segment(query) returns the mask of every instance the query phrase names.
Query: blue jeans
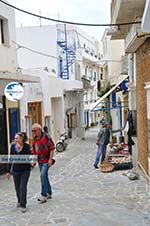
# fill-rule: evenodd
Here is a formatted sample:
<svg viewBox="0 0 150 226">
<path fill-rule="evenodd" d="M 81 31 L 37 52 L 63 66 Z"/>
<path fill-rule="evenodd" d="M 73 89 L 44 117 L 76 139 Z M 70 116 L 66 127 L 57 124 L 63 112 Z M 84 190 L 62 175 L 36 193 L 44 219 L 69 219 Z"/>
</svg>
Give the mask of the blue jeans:
<svg viewBox="0 0 150 226">
<path fill-rule="evenodd" d="M 46 197 L 48 194 L 51 195 L 52 195 L 52 191 L 48 176 L 48 172 L 49 168 L 48 163 L 39 163 L 40 174 L 41 184 L 41 195 Z"/>
<path fill-rule="evenodd" d="M 104 160 L 106 155 L 106 151 L 107 145 L 101 144 L 100 145 L 99 143 L 98 148 L 95 161 L 94 165 L 96 166 L 100 163 L 98 162 L 102 163 Z"/>
</svg>

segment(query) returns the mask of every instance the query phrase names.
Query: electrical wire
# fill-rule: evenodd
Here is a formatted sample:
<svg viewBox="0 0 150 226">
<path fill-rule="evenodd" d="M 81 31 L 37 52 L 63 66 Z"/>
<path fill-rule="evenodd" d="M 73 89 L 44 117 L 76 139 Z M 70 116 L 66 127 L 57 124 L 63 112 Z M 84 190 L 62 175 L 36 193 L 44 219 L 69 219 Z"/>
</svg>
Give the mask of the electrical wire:
<svg viewBox="0 0 150 226">
<path fill-rule="evenodd" d="M 35 50 L 32 49 L 21 45 L 16 42 L 12 40 L 13 43 L 18 46 L 18 50 L 19 49 L 23 48 L 34 53 L 42 55 L 48 57 L 57 59 L 59 58 L 52 55 L 46 54 L 42 52 Z"/>
<path fill-rule="evenodd" d="M 137 21 L 131 22 L 120 23 L 116 24 L 117 23 L 107 24 L 103 24 L 83 23 L 69 21 L 56 19 L 47 17 L 37 14 L 27 11 L 17 7 L 2 0 L 0 0 L 0 2 L 14 9 L 22 12 L 26 14 L 28 14 L 32 16 L 37 17 L 41 19 L 49 20 L 55 22 L 69 24 L 75 25 L 90 26 L 100 26 L 98 27 L 102 26 L 100 27 L 105 26 L 103 27 L 110 26 L 108 27 L 113 26 L 123 26 L 128 25 L 137 24 L 141 23 L 141 21 Z"/>
<path fill-rule="evenodd" d="M 12 40 L 10 41 L 15 44 L 15 46 L 16 44 L 18 48 L 16 49 L 18 50 L 22 48 L 23 49 L 25 49 L 34 53 L 37 54 L 47 57 L 57 59 L 57 60 L 61 58 L 52 55 L 46 54 L 42 52 L 35 50 L 32 49 L 28 47 L 20 45 L 20 44 Z M 93 61 L 93 65 L 94 63 L 109 62 L 119 62 L 122 60 L 117 60 L 105 59 L 101 59 L 103 60 Z M 76 62 L 84 62 L 84 58 L 83 60 L 77 60 L 75 59 Z"/>
</svg>

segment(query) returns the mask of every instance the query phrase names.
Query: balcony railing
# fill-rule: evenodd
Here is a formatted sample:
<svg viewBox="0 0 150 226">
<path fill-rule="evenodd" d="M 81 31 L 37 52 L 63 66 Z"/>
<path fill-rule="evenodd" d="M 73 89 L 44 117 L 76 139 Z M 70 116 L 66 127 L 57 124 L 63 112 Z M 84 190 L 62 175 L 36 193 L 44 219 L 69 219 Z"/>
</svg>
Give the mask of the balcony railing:
<svg viewBox="0 0 150 226">
<path fill-rule="evenodd" d="M 143 35 L 145 33 L 142 33 L 141 28 L 141 24 L 133 24 L 125 40 L 125 50 L 127 53 L 131 53 L 136 51 L 139 46 L 144 42 L 147 37 Z M 139 37 L 141 38 L 138 38 Z"/>
</svg>

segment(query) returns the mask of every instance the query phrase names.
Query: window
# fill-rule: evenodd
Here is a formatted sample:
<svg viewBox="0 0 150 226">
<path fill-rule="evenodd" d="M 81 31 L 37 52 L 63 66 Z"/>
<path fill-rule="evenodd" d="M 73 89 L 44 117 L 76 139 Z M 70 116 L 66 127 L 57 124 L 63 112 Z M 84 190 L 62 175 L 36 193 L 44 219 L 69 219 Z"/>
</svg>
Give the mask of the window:
<svg viewBox="0 0 150 226">
<path fill-rule="evenodd" d="M 103 73 L 100 73 L 100 80 L 103 80 Z"/>
<path fill-rule="evenodd" d="M 0 19 L 0 25 L 1 39 L 1 43 L 4 44 L 4 24 L 2 19 Z"/>
<path fill-rule="evenodd" d="M 101 89 L 101 83 L 100 79 L 97 83 L 97 90 L 100 91 Z"/>
<path fill-rule="evenodd" d="M 93 80 L 96 81 L 96 72 L 94 72 L 93 76 Z"/>
<path fill-rule="evenodd" d="M 88 66 L 86 66 L 85 69 L 85 75 L 87 75 L 88 71 Z"/>
<path fill-rule="evenodd" d="M 8 20 L 6 19 L 0 18 L 0 44 L 8 44 Z"/>
</svg>

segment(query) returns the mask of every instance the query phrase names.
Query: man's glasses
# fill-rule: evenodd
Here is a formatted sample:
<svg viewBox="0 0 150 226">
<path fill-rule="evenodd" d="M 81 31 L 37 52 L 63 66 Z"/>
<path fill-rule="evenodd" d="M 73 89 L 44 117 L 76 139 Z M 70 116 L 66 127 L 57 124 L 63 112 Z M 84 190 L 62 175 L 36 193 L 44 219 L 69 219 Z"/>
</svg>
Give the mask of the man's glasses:
<svg viewBox="0 0 150 226">
<path fill-rule="evenodd" d="M 37 130 L 32 130 L 32 133 L 35 133 L 36 131 Z"/>
</svg>

